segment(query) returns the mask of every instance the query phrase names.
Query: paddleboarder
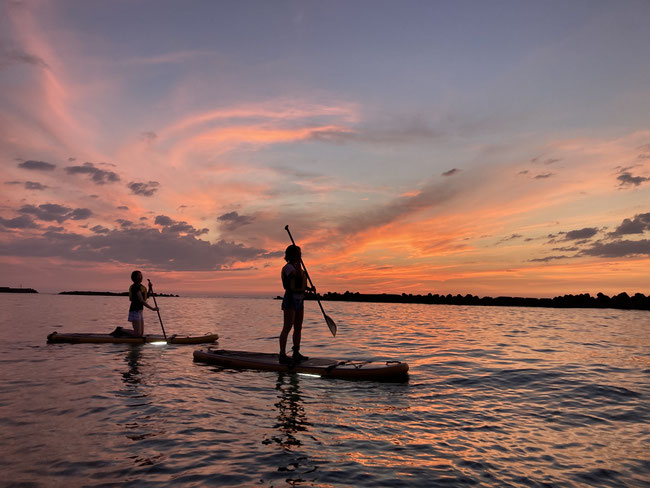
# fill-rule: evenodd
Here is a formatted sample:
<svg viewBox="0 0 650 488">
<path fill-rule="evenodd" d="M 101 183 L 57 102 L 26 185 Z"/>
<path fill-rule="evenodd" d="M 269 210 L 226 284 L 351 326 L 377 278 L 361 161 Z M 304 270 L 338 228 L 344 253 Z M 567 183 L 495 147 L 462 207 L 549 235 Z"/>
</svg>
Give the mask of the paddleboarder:
<svg viewBox="0 0 650 488">
<path fill-rule="evenodd" d="M 142 337 L 144 334 L 144 325 L 143 306 L 153 311 L 159 311 L 158 307 L 152 307 L 146 302 L 148 297 L 146 287 L 142 285 L 143 277 L 142 273 L 137 270 L 132 272 L 131 277 L 133 283 L 129 289 L 129 294 L 130 306 L 129 310 L 128 321 L 132 323 L 133 332 L 129 331 L 127 332 L 136 337 Z"/>
<path fill-rule="evenodd" d="M 307 287 L 307 277 L 301 265 L 301 248 L 292 244 L 285 249 L 285 260 L 287 264 L 282 268 L 281 275 L 283 287 L 285 291 L 282 303 L 284 322 L 283 328 L 279 338 L 280 350 L 279 362 L 283 364 L 303 361 L 309 358 L 300 354 L 300 346 L 303 320 L 304 316 L 304 299 L 306 290 L 316 292 L 315 287 Z M 289 333 L 293 328 L 293 353 L 291 359 L 286 353 L 286 347 Z"/>
</svg>

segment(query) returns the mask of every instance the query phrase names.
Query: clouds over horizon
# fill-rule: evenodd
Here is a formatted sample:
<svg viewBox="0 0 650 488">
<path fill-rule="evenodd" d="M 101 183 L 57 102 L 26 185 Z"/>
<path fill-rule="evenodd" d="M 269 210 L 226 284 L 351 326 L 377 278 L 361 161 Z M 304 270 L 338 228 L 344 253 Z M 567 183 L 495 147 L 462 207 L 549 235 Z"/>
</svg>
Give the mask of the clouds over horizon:
<svg viewBox="0 0 650 488">
<path fill-rule="evenodd" d="M 93 234 L 88 236 L 60 230 L 47 230 L 38 236 L 17 238 L 7 242 L 0 242 L 0 255 L 11 256 L 60 258 L 65 260 L 104 263 L 110 262 L 150 267 L 157 270 L 170 271 L 215 271 L 232 269 L 238 263 L 251 265 L 260 260 L 277 258 L 281 253 L 248 246 L 230 241 L 222 240 L 212 243 L 197 238 L 205 229 L 198 230 L 183 222 L 177 222 L 164 216 L 159 216 L 157 224 L 162 226 L 162 230 L 146 227 L 134 227 L 128 224 L 112 230 L 98 225 L 91 228 Z M 0 218 L 0 223 L 6 227 L 29 228 L 30 223 L 24 216 L 10 221 Z"/>
<path fill-rule="evenodd" d="M 559 242 L 572 242 L 574 247 L 553 248 L 553 250 L 574 252 L 574 255 L 553 255 L 540 258 L 530 259 L 531 262 L 545 262 L 589 256 L 607 258 L 617 258 L 641 256 L 650 256 L 650 240 L 646 239 L 632 240 L 621 238 L 626 236 L 650 232 L 650 212 L 636 215 L 631 219 L 627 218 L 612 232 L 607 233 L 603 238 L 596 241 L 590 241 L 602 230 L 594 227 L 581 229 L 549 235 L 550 239 L 547 243 L 552 244 Z"/>
</svg>

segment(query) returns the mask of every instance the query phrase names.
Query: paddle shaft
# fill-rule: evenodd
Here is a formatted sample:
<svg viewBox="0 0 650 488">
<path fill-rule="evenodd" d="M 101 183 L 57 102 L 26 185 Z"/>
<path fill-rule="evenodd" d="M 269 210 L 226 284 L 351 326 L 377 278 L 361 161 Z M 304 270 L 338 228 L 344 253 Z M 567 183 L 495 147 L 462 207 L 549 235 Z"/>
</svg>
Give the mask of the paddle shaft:
<svg viewBox="0 0 650 488">
<path fill-rule="evenodd" d="M 153 291 L 152 284 L 150 280 L 148 280 L 149 286 L 149 292 L 152 296 L 154 301 L 154 304 L 157 309 L 157 313 L 160 323 L 165 341 L 167 341 L 167 338 L 163 323 L 157 303 L 156 299 L 155 294 Z"/>
<path fill-rule="evenodd" d="M 301 256 L 300 261 L 300 263 L 310 284 L 312 288 L 315 288 L 307 270 Z M 318 295 L 316 295 L 316 300 L 319 306 L 324 317 L 327 319 L 327 316 L 318 297 Z M 286 225 L 285 228 L 290 238 L 293 245 L 295 246 L 296 244 L 289 229 L 289 225 Z"/>
</svg>

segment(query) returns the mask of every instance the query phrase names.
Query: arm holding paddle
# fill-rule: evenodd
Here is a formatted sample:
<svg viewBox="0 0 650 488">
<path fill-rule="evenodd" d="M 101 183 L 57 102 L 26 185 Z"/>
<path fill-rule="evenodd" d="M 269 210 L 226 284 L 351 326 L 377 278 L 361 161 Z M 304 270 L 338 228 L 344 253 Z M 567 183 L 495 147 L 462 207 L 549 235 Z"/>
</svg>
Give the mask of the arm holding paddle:
<svg viewBox="0 0 650 488">
<path fill-rule="evenodd" d="M 156 306 L 152 306 L 147 303 L 147 300 L 151 293 L 148 293 L 147 298 L 145 298 L 140 290 L 139 289 L 136 293 L 136 299 L 145 307 L 153 311 L 158 311 L 158 307 Z"/>
</svg>

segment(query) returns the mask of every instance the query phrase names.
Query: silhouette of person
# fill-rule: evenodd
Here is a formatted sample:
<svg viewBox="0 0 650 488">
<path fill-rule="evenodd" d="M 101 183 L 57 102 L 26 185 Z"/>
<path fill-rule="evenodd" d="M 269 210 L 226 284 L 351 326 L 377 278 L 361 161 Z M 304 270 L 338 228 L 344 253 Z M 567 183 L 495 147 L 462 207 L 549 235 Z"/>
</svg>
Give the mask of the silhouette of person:
<svg viewBox="0 0 650 488">
<path fill-rule="evenodd" d="M 315 292 L 315 288 L 308 288 L 306 274 L 301 265 L 301 248 L 292 244 L 285 249 L 285 259 L 287 263 L 282 269 L 281 273 L 282 283 L 285 291 L 282 303 L 282 309 L 284 313 L 284 319 L 283 328 L 279 338 L 280 351 L 279 362 L 285 364 L 307 360 L 308 358 L 300 353 L 300 348 L 304 310 L 304 299 L 306 289 Z M 293 328 L 293 353 L 290 359 L 286 353 L 286 347 L 289 333 Z"/>
</svg>

